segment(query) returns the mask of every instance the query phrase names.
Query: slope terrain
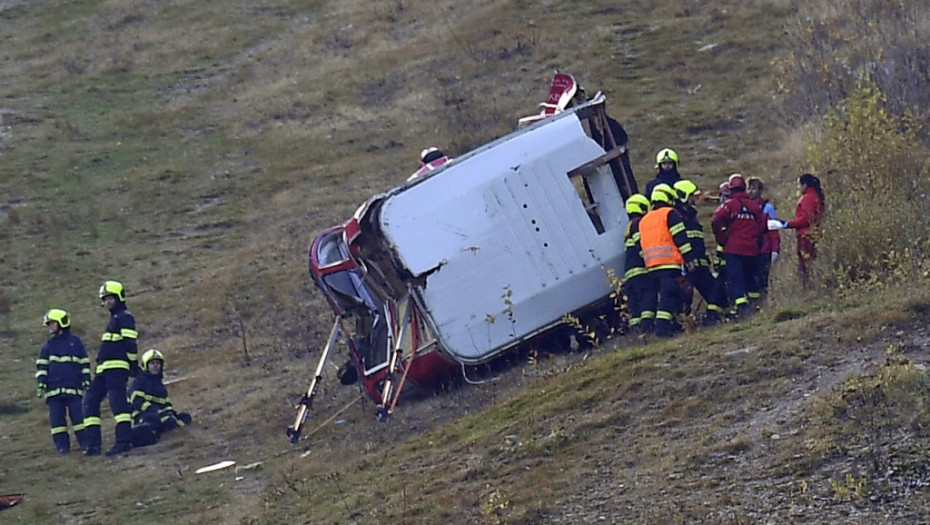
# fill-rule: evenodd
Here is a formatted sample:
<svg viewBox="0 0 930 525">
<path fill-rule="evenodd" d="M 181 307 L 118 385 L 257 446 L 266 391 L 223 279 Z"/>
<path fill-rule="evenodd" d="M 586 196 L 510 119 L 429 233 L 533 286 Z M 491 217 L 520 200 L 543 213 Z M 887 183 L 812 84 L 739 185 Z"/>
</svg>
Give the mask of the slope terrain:
<svg viewBox="0 0 930 525">
<path fill-rule="evenodd" d="M 867 297 L 800 290 L 793 271 L 793 240 L 787 237 L 765 310 L 750 322 L 703 330 L 663 343 L 618 336 L 581 351 L 540 350 L 482 375 L 486 380 L 403 405 L 386 425 L 374 421 L 372 405 L 354 388 L 325 382 L 303 442 L 292 447 L 284 436 L 328 332 L 332 314 L 308 279 L 305 248 L 319 230 L 345 220 L 359 203 L 404 181 L 422 148 L 433 144 L 456 156 L 513 130 L 518 118 L 535 112 L 555 69 L 572 73 L 588 92 L 604 91 L 610 113 L 627 127 L 635 173 L 642 184 L 652 176 L 654 152 L 669 145 L 682 155 L 681 172 L 709 190 L 735 171 L 763 176 L 770 196 L 787 216 L 794 204 L 794 179 L 803 169 L 801 137 L 782 115 L 771 65 L 785 52 L 784 29 L 796 23 L 792 2 L 592 1 L 290 1 L 0 0 L 0 350 L 8 365 L 0 368 L 0 493 L 26 493 L 23 504 L 2 512 L 3 523 L 586 523 L 590 522 L 729 523 L 928 523 L 925 460 L 910 457 L 893 464 L 877 455 L 888 440 L 879 426 L 864 442 L 837 443 L 847 430 L 822 423 L 825 411 L 857 376 L 923 367 L 928 344 L 926 288 L 876 290 Z M 197 423 L 118 459 L 57 456 L 49 438 L 46 406 L 34 396 L 34 360 L 45 337 L 41 314 L 53 306 L 71 311 L 74 329 L 93 355 L 106 318 L 95 293 L 105 278 L 123 281 L 140 330 L 140 347 L 165 351 L 172 401 Z M 198 475 L 195 469 L 226 459 L 238 461 L 234 468 Z M 104 445 L 112 440 L 112 421 L 104 411 Z"/>
</svg>

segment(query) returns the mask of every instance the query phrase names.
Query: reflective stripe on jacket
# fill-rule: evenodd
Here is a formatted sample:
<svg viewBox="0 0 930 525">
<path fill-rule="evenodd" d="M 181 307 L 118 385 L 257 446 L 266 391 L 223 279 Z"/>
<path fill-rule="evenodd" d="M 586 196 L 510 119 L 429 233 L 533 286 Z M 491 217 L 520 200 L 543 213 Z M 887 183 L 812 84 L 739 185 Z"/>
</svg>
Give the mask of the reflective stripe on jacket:
<svg viewBox="0 0 930 525">
<path fill-rule="evenodd" d="M 155 375 L 143 370 L 132 382 L 128 390 L 129 394 L 129 401 L 132 407 L 132 418 L 135 423 L 141 423 L 145 420 L 145 416 L 149 414 L 157 415 L 159 421 L 163 422 L 168 418 L 176 415 L 169 397 L 167 389 L 162 380 L 162 374 Z M 179 426 L 184 426 L 183 422 L 178 420 Z"/>
<path fill-rule="evenodd" d="M 105 332 L 102 336 L 102 341 L 96 359 L 97 365 L 95 370 L 98 374 L 110 369 L 118 369 L 131 370 L 130 363 L 137 361 L 137 341 L 138 333 L 135 329 L 135 322 L 132 315 L 123 303 L 118 303 L 111 312 L 111 316 Z"/>
<path fill-rule="evenodd" d="M 623 279 L 627 280 L 646 273 L 645 263 L 643 259 L 641 244 L 641 235 L 639 231 L 639 224 L 642 218 L 634 216 L 630 218 L 625 237 L 624 272 Z"/>
<path fill-rule="evenodd" d="M 45 342 L 36 361 L 37 369 L 36 376 L 38 384 L 45 387 L 47 397 L 63 394 L 82 396 L 84 392 L 82 384 L 90 381 L 90 364 L 84 345 L 78 337 L 71 334 L 69 328 L 64 328 Z"/>
<path fill-rule="evenodd" d="M 674 213 L 676 220 L 670 217 L 674 211 L 673 207 L 665 206 L 653 210 L 646 214 L 639 224 L 640 238 L 645 266 L 651 270 L 666 268 L 680 268 L 685 262 L 682 252 L 674 237 L 679 234 L 686 240 L 681 243 L 687 245 L 687 236 L 685 226 L 678 213 Z"/>
</svg>

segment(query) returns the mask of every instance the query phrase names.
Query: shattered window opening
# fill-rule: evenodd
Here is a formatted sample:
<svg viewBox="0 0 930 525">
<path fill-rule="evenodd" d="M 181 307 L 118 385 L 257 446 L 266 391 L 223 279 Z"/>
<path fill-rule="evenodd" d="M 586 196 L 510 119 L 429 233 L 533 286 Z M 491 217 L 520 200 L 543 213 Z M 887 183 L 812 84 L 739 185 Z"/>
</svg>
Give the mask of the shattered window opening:
<svg viewBox="0 0 930 525">
<path fill-rule="evenodd" d="M 593 197 L 588 181 L 587 176 L 579 172 L 579 170 L 573 170 L 569 175 L 571 181 L 592 224 L 599 235 L 605 233 L 605 227 L 600 214 L 598 202 Z"/>
</svg>

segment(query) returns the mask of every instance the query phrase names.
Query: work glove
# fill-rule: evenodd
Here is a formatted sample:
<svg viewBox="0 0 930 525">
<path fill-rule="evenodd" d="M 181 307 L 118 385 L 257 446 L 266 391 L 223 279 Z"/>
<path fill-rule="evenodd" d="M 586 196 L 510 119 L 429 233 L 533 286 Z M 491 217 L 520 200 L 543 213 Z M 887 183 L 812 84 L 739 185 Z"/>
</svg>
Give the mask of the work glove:
<svg viewBox="0 0 930 525">
<path fill-rule="evenodd" d="M 82 390 L 86 392 L 89 388 L 91 383 L 90 380 L 83 380 L 82 383 L 81 388 L 82 386 Z"/>
<path fill-rule="evenodd" d="M 40 398 L 44 397 L 47 391 L 46 386 L 44 385 L 38 385 L 36 389 L 36 397 Z"/>
<path fill-rule="evenodd" d="M 787 227 L 787 222 L 781 221 L 774 219 L 769 219 L 767 222 L 767 230 L 776 230 L 783 229 Z"/>
<path fill-rule="evenodd" d="M 778 257 L 779 253 L 780 252 L 771 252 L 771 263 L 774 264 Z"/>
</svg>

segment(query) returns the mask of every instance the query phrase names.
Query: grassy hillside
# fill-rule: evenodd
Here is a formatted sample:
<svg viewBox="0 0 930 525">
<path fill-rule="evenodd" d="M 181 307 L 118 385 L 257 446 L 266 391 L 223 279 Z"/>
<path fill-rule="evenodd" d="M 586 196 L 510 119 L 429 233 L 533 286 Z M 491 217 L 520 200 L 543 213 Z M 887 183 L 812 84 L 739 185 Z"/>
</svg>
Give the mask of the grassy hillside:
<svg viewBox="0 0 930 525">
<path fill-rule="evenodd" d="M 390 423 L 378 424 L 356 390 L 326 383 L 313 416 L 312 436 L 294 449 L 283 436 L 332 321 L 327 306 L 308 281 L 304 250 L 317 231 L 344 220 L 363 199 L 401 183 L 415 168 L 419 150 L 433 144 L 456 156 L 514 129 L 518 118 L 535 112 L 555 68 L 572 73 L 589 92 L 605 91 L 609 111 L 628 128 L 635 172 L 642 183 L 651 178 L 654 152 L 668 145 L 680 152 L 682 173 L 710 189 L 734 171 L 762 176 L 786 215 L 793 206 L 795 177 L 804 169 L 800 135 L 784 125 L 771 66 L 787 52 L 784 29 L 797 21 L 790 1 L 698 2 L 354 1 L 0 1 L 0 349 L 8 364 L 0 369 L 0 493 L 27 492 L 25 503 L 0 515 L 12 523 L 282 523 L 564 523 L 633 521 L 743 523 L 766 515 L 774 522 L 835 522 L 839 515 L 883 519 L 858 484 L 857 467 L 824 459 L 803 461 L 826 437 L 802 432 L 814 399 L 892 354 L 917 360 L 926 344 L 926 295 L 876 292 L 870 301 L 804 295 L 794 282 L 791 239 L 785 238 L 786 263 L 775 269 L 770 311 L 747 325 L 721 327 L 657 346 L 614 340 L 584 356 L 571 354 L 519 365 L 488 385 L 466 387 L 404 407 Z M 34 398 L 34 359 L 45 336 L 40 317 L 50 307 L 66 308 L 92 356 L 107 317 L 95 294 L 105 278 L 123 281 L 140 330 L 140 347 L 165 351 L 173 401 L 193 413 L 198 424 L 119 460 L 54 455 L 44 403 Z M 888 504 L 888 520 L 918 516 L 928 508 L 922 491 Z M 195 468 L 229 458 L 246 468 L 196 476 Z M 112 438 L 112 419 L 104 419 L 104 445 Z"/>
</svg>

